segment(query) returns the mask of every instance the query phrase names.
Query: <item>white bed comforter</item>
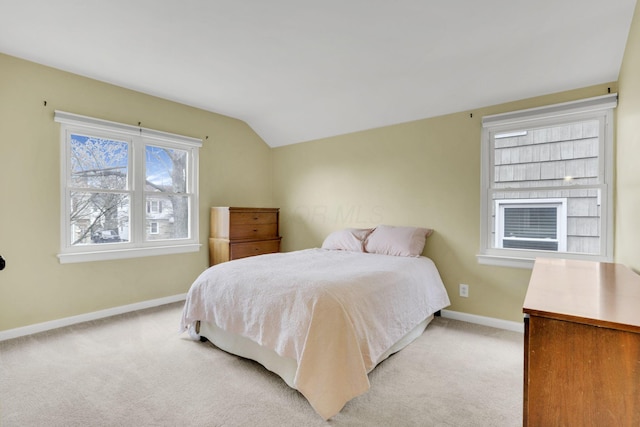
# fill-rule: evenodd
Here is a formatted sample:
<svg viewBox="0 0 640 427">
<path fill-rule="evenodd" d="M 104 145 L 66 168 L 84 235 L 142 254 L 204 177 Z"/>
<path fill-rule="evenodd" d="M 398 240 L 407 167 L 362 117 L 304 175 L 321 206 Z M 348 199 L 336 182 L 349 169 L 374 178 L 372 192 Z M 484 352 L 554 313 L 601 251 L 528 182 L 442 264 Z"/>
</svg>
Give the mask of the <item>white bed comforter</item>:
<svg viewBox="0 0 640 427">
<path fill-rule="evenodd" d="M 375 367 L 383 353 L 413 328 L 433 313 L 447 306 L 450 302 L 436 267 L 430 259 L 424 257 L 412 258 L 319 249 L 310 249 L 300 251 L 257 256 L 219 264 L 208 269 L 197 278 L 188 292 L 181 323 L 181 331 L 197 320 L 214 323 L 224 330 L 241 335 L 286 357 L 296 359 L 298 366 L 294 381 L 295 386 L 323 418 L 327 419 L 338 413 L 348 401 L 369 389 L 368 373 Z"/>
</svg>

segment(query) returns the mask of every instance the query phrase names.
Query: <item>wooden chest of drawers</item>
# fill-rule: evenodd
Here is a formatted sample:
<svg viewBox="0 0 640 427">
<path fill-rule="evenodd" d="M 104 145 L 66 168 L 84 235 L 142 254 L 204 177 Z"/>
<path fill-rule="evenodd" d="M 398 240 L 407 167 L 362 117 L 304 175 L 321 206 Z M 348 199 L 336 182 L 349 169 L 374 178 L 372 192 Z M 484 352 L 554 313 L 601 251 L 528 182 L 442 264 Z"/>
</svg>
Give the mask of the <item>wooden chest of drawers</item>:
<svg viewBox="0 0 640 427">
<path fill-rule="evenodd" d="M 209 246 L 210 252 L 210 266 L 227 261 L 257 255 L 279 252 L 280 248 L 279 223 L 279 209 L 274 208 L 212 207 L 211 212 L 211 230 Z"/>
<path fill-rule="evenodd" d="M 640 277 L 624 265 L 586 261 L 537 259 L 533 271 L 523 308 L 525 314 L 524 407 L 524 426 L 639 426 L 640 421 Z"/>
</svg>

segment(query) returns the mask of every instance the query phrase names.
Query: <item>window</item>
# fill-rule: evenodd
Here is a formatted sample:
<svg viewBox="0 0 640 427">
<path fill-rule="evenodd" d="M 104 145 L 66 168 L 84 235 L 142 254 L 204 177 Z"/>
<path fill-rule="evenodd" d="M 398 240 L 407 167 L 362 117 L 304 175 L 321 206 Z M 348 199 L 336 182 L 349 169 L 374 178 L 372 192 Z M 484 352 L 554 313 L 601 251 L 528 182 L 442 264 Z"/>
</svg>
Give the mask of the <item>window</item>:
<svg viewBox="0 0 640 427">
<path fill-rule="evenodd" d="M 147 213 L 152 214 L 157 214 L 161 213 L 162 209 L 162 204 L 160 200 L 148 200 L 147 203 Z"/>
<path fill-rule="evenodd" d="M 202 140 L 56 111 L 55 121 L 61 123 L 61 251 L 59 258 L 61 263 L 125 258 L 196 251 L 199 250 L 197 213 L 198 207 L 197 175 L 198 151 Z"/>
<path fill-rule="evenodd" d="M 159 234 L 159 227 L 158 222 L 150 222 L 149 226 L 150 226 L 149 234 Z"/>
<path fill-rule="evenodd" d="M 529 268 L 538 256 L 612 261 L 612 193 L 613 160 L 612 151 L 612 114 L 617 102 L 617 94 L 611 94 L 602 97 L 484 117 L 482 143 L 481 251 L 477 258 L 481 263 Z"/>
</svg>

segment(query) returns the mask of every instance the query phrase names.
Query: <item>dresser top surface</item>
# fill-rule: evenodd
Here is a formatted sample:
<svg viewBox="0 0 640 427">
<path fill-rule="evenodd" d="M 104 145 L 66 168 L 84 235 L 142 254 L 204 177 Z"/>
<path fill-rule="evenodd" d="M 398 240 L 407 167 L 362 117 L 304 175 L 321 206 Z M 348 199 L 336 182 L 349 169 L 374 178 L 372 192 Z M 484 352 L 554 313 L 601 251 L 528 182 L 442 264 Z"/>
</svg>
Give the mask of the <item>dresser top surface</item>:
<svg viewBox="0 0 640 427">
<path fill-rule="evenodd" d="M 560 259 L 536 259 L 523 307 L 523 312 L 528 314 L 573 321 L 600 326 L 640 331 L 640 276 L 625 266 L 620 264 Z"/>
</svg>

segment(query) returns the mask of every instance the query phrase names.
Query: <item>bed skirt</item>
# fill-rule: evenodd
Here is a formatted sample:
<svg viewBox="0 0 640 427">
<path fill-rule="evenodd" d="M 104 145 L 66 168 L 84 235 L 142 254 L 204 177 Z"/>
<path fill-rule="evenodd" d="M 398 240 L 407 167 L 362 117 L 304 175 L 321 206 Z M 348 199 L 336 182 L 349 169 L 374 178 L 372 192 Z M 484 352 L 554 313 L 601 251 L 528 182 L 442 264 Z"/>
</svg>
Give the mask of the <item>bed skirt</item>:
<svg viewBox="0 0 640 427">
<path fill-rule="evenodd" d="M 281 356 L 271 349 L 264 347 L 245 337 L 225 331 L 211 323 L 203 322 L 198 322 L 190 328 L 189 333 L 192 338 L 196 340 L 204 338 L 219 348 L 229 353 L 253 360 L 261 364 L 267 369 L 281 377 L 288 386 L 295 389 L 294 380 L 297 369 L 297 363 L 295 359 Z M 433 319 L 433 314 L 416 326 L 384 353 L 376 362 L 376 366 L 391 355 L 401 350 L 420 336 Z"/>
</svg>

